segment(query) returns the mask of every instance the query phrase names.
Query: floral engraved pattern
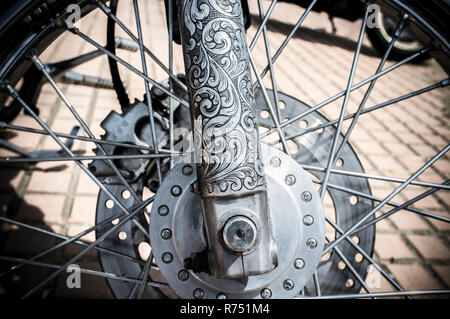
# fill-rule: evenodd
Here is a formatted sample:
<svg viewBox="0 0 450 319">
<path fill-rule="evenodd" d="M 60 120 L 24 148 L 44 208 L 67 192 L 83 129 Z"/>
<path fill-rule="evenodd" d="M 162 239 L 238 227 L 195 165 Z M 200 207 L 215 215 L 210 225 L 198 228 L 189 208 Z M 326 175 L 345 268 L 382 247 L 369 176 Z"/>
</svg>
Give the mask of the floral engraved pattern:
<svg viewBox="0 0 450 319">
<path fill-rule="evenodd" d="M 194 124 L 194 142 L 202 195 L 216 195 L 231 194 L 240 191 L 252 191 L 265 189 L 264 172 L 260 156 L 258 129 L 255 112 L 254 97 L 248 59 L 243 18 L 239 0 L 181 0 L 182 34 L 185 65 Z"/>
</svg>

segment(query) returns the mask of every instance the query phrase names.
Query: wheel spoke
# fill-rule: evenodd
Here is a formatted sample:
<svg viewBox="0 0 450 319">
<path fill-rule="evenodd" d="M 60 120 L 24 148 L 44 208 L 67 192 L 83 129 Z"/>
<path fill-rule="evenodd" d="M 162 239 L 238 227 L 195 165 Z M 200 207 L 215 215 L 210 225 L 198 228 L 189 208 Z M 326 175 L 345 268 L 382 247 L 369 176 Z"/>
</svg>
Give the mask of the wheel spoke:
<svg viewBox="0 0 450 319">
<path fill-rule="evenodd" d="M 137 297 L 137 299 L 142 299 L 143 294 L 146 286 L 147 286 L 147 282 L 149 277 L 149 273 L 151 268 L 151 262 L 153 258 L 153 253 L 150 253 L 150 255 L 144 267 L 142 277 L 142 282 L 141 282 Z"/>
<path fill-rule="evenodd" d="M 330 174 L 335 174 L 355 177 L 359 177 L 369 179 L 379 180 L 389 182 L 399 183 L 403 183 L 407 180 L 404 179 L 384 176 L 374 175 L 364 173 L 348 171 L 336 169 L 332 169 Z M 440 189 L 450 190 L 450 185 L 430 183 L 417 181 L 413 181 L 409 184 L 418 186 L 429 187 Z M 314 171 L 323 172 L 326 170 L 325 168 L 307 165 L 302 165 L 302 168 L 309 171 Z"/>
<path fill-rule="evenodd" d="M 253 51 L 255 45 L 263 29 L 266 25 L 269 18 L 277 2 L 277 0 L 272 0 L 272 2 L 269 7 L 265 15 L 252 40 L 249 46 L 249 52 Z"/>
<path fill-rule="evenodd" d="M 112 234 L 123 226 L 127 222 L 131 220 L 136 215 L 143 212 L 143 209 L 153 201 L 153 198 L 141 203 L 137 209 L 136 209 L 117 224 L 112 227 L 101 236 L 94 242 L 90 244 L 74 257 L 72 258 L 57 270 L 48 277 L 26 293 L 23 297 L 25 299 L 31 297 L 35 293 L 41 289 L 51 281 L 55 278 L 69 266 L 77 261 L 93 248 L 101 243 Z"/>
<path fill-rule="evenodd" d="M 263 35 L 265 47 L 266 54 L 270 70 L 270 74 L 272 87 L 274 104 L 278 122 L 281 122 L 282 120 L 280 112 L 279 100 L 278 96 L 278 92 L 276 83 L 274 70 L 271 57 L 271 53 L 269 41 L 267 32 L 267 28 L 265 25 L 263 28 Z M 260 18 L 262 21 L 263 17 L 263 10 L 261 0 L 258 0 L 258 6 Z"/>
<path fill-rule="evenodd" d="M 366 292 L 371 293 L 371 291 L 370 289 L 365 282 L 363 278 L 361 278 L 360 274 L 357 272 L 353 266 L 348 260 L 338 247 L 335 247 L 334 251 L 336 252 L 339 257 L 345 264 L 349 269 L 351 272 L 360 283 L 362 286 L 366 291 Z M 329 242 L 331 241 L 328 235 L 325 235 L 326 240 Z"/>
<path fill-rule="evenodd" d="M 37 68 L 44 76 L 61 99 L 81 126 L 91 139 L 95 139 L 95 137 L 87 125 L 79 115 L 73 106 L 56 83 L 49 73 L 48 73 L 40 59 L 36 55 L 32 55 L 31 59 Z M 116 164 L 110 159 L 106 160 L 109 167 L 113 169 L 114 172 L 136 201 L 141 201 L 138 195 L 134 189 L 128 182 L 120 171 Z M 105 156 L 109 156 L 109 155 L 101 144 L 96 144 L 101 153 Z M 157 151 L 155 148 L 155 152 L 157 155 Z"/>
<path fill-rule="evenodd" d="M 376 83 L 377 79 L 374 79 L 370 84 L 366 91 L 364 96 L 355 114 L 349 127 L 346 132 L 340 145 L 336 152 L 335 157 L 337 159 L 344 148 L 352 132 L 367 101 Z M 409 16 L 405 15 L 400 19 L 395 29 L 394 34 L 390 43 L 384 54 L 378 67 L 375 74 L 381 72 L 386 62 L 389 55 L 397 40 L 400 36 L 403 30 L 405 23 Z"/>
<path fill-rule="evenodd" d="M 138 38 L 121 22 L 101 0 L 97 0 L 96 3 L 101 10 L 118 25 L 122 29 L 126 32 L 131 39 L 137 43 L 139 43 Z M 187 88 L 185 84 L 180 81 L 177 76 L 160 61 L 145 45 L 144 50 L 170 77 L 174 81 L 178 84 L 180 88 L 187 92 Z"/>
<path fill-rule="evenodd" d="M 348 193 L 353 195 L 358 196 L 369 199 L 374 201 L 381 202 L 384 200 L 378 197 L 344 187 L 330 183 L 328 188 L 331 188 Z M 448 222 L 449 220 L 448 218 L 415 208 L 406 206 L 402 209 L 412 212 L 428 217 L 436 219 L 441 221 Z M 385 204 L 396 208 L 401 206 L 401 204 L 395 202 L 389 201 Z M 421 195 L 418 195 L 424 198 L 425 196 L 424 194 L 431 195 L 433 190 L 431 190 Z M 320 181 L 312 181 L 315 182 L 320 183 Z"/>
<path fill-rule="evenodd" d="M 148 81 L 144 80 L 146 99 L 148 109 L 149 121 L 151 130 L 153 147 L 156 154 L 159 154 L 157 139 L 158 141 L 154 120 L 154 116 L 152 102 L 149 85 Z M 146 76 L 148 76 L 143 41 L 143 37 L 141 24 L 140 19 L 139 9 L 137 0 L 134 0 L 133 2 L 136 22 L 138 34 L 138 39 L 139 47 L 141 55 L 142 69 L 142 73 Z M 162 180 L 161 167 L 161 163 L 157 158 L 156 162 L 158 178 L 160 184 Z"/>
<path fill-rule="evenodd" d="M 357 251 L 362 254 L 362 256 L 372 264 L 375 268 L 384 277 L 399 291 L 404 291 L 404 289 L 399 285 L 395 279 L 384 270 L 372 257 L 349 237 L 346 237 L 345 240 Z M 326 222 L 328 222 L 339 234 L 343 234 L 344 232 L 336 223 L 327 216 L 325 215 Z"/>
<path fill-rule="evenodd" d="M 274 55 L 270 60 L 270 62 L 266 66 L 261 74 L 261 78 L 264 78 L 267 73 L 270 69 L 270 63 L 274 64 L 278 57 L 280 56 L 284 49 L 297 31 L 298 29 L 311 11 L 314 5 L 316 4 L 317 0 L 313 0 L 303 13 L 300 18 L 294 26 L 291 31 L 286 37 Z"/>
<path fill-rule="evenodd" d="M 427 191 L 400 205 L 365 224 L 360 227 L 354 231 L 354 234 L 376 223 L 405 208 L 413 204 L 422 199 L 431 195 L 438 190 L 438 188 L 434 188 Z M 431 213 L 425 212 L 424 216 L 433 218 L 445 222 L 450 223 L 450 218 L 442 217 L 444 216 L 436 215 Z M 450 185 L 450 180 L 447 180 L 443 185 Z"/>
<path fill-rule="evenodd" d="M 339 295 L 319 296 L 321 297 L 313 296 L 299 296 L 295 299 L 350 299 L 357 298 L 380 297 L 386 297 L 409 296 L 414 296 L 437 295 L 450 295 L 450 290 L 424 290 L 422 291 L 414 291 L 392 292 L 369 293 L 365 294 L 343 294 Z"/>
<path fill-rule="evenodd" d="M 329 177 L 330 175 L 330 170 L 334 167 L 336 159 L 335 158 L 335 154 L 339 136 L 340 134 L 345 113 L 350 95 L 352 85 L 361 48 L 368 17 L 368 9 L 369 3 L 366 3 L 365 13 L 361 27 L 356 49 L 355 52 L 351 69 L 348 81 L 343 104 L 341 110 L 337 126 L 330 153 L 328 160 L 327 166 L 319 192 L 322 202 L 325 196 Z"/>
<path fill-rule="evenodd" d="M 3 164 L 32 163 L 42 162 L 65 161 L 72 161 L 95 160 L 104 160 L 111 161 L 109 160 L 128 159 L 159 159 L 169 157 L 178 156 L 175 154 L 169 154 L 165 153 L 163 154 L 147 154 L 125 155 L 114 155 L 104 156 L 100 155 L 86 156 L 67 156 L 49 157 L 33 158 L 11 157 L 6 157 L 0 158 L 0 163 Z"/>
<path fill-rule="evenodd" d="M 449 85 L 450 81 L 450 77 L 446 79 L 432 85 L 426 87 L 390 100 L 362 110 L 360 115 L 366 114 L 371 112 L 385 107 L 408 99 L 425 93 L 433 90 L 439 88 L 443 88 Z M 299 133 L 292 135 L 286 137 L 287 140 L 293 139 L 304 135 L 336 124 L 339 121 L 336 119 L 305 130 Z M 354 118 L 357 112 L 344 116 L 344 120 L 348 120 Z M 270 143 L 272 145 L 279 142 L 275 141 Z M 269 132 L 267 132 L 260 137 L 264 137 Z M 301 117 L 307 116 L 306 114 Z"/>
<path fill-rule="evenodd" d="M 123 143 L 117 141 L 105 140 L 87 137 L 68 134 L 55 132 L 54 133 L 57 137 L 61 137 L 75 140 L 79 140 L 83 141 L 90 142 L 97 144 L 103 144 L 136 149 L 147 151 L 153 151 L 153 149 L 146 146 L 133 144 Z M 4 122 L 0 122 L 0 129 L 8 129 L 25 132 L 44 135 L 50 135 L 44 130 L 36 129 L 32 128 L 9 124 Z M 162 152 L 166 151 L 160 149 L 161 153 Z"/>
<path fill-rule="evenodd" d="M 314 272 L 313 277 L 314 284 L 316 295 L 317 296 L 321 296 L 320 282 L 317 268 Z"/>
<path fill-rule="evenodd" d="M 27 229 L 41 233 L 57 239 L 68 240 L 71 238 L 60 234 L 59 234 L 43 229 L 13 220 L 0 216 L 0 221 L 14 225 L 22 228 Z M 115 251 L 100 247 L 94 247 L 97 251 L 124 259 L 133 262 L 140 264 L 140 265 L 145 263 L 141 260 Z M 81 240 L 77 240 L 73 243 L 84 247 L 88 247 L 89 243 L 87 243 Z"/>
<path fill-rule="evenodd" d="M 409 185 L 411 181 L 415 179 L 421 174 L 429 167 L 441 157 L 450 149 L 450 145 L 447 145 L 437 154 L 417 171 L 406 181 L 399 186 L 389 195 L 375 207 L 372 209 L 361 218 L 343 234 L 336 239 L 332 242 L 324 249 L 323 254 L 324 255 L 327 253 L 356 229 L 366 220 L 370 217 L 381 208 L 389 201 L 398 194 L 405 188 Z"/>
<path fill-rule="evenodd" d="M 169 72 L 173 73 L 173 19 L 173 0 L 168 0 L 168 23 L 169 43 L 168 47 L 169 59 Z M 169 148 L 172 152 L 174 149 L 174 108 L 173 101 L 171 98 L 169 101 Z M 173 84 L 172 80 L 169 80 L 169 90 L 173 93 Z M 172 169 L 174 165 L 173 159 L 170 159 L 170 168 Z"/>
<path fill-rule="evenodd" d="M 11 85 L 7 84 L 6 88 L 11 97 L 19 102 L 39 124 L 56 142 L 68 156 L 74 157 L 73 152 L 66 146 L 40 118 L 34 112 L 22 99 Z M 100 187 L 100 188 L 114 203 L 125 215 L 131 215 L 127 209 L 99 180 L 80 160 L 74 162 Z M 149 234 L 141 224 L 137 220 L 133 219 L 133 222 L 147 238 L 149 238 Z"/>
<path fill-rule="evenodd" d="M 350 91 L 353 91 L 382 76 L 393 71 L 403 65 L 406 64 L 420 56 L 425 54 L 431 51 L 431 48 L 426 48 L 398 62 L 376 74 L 356 84 L 351 87 Z M 299 114 L 288 120 L 280 124 L 281 129 L 295 122 L 327 105 L 335 101 L 346 94 L 346 90 L 344 90 L 339 93 L 318 104 L 304 112 Z M 265 137 L 269 135 L 274 132 L 274 129 L 270 129 L 261 135 L 261 138 Z M 439 83 L 440 86 L 445 85 L 443 86 L 448 86 L 448 80 L 445 80 Z M 391 104 L 397 103 L 390 100 Z M 408 96 L 408 98 L 413 96 Z"/>
<path fill-rule="evenodd" d="M 76 28 L 68 28 L 69 31 L 83 39 L 87 42 L 91 44 L 116 61 L 134 73 L 143 78 L 150 83 L 177 101 L 181 104 L 189 108 L 189 103 L 184 99 L 178 96 L 171 92 L 161 84 L 147 76 L 134 67 L 133 66 L 109 51 L 85 34 Z"/>
<path fill-rule="evenodd" d="M 262 80 L 259 75 L 255 62 L 251 53 L 249 49 L 248 48 L 249 59 L 255 75 L 257 78 L 258 83 L 268 108 L 273 122 L 278 132 L 279 136 L 280 139 L 283 146 L 284 152 L 290 156 L 290 153 L 283 133 L 280 127 L 280 123 L 279 123 L 273 107 L 268 96 L 267 91 L 264 86 Z"/>
<path fill-rule="evenodd" d="M 77 240 L 95 230 L 97 230 L 112 222 L 115 219 L 121 216 L 114 216 L 110 218 L 85 230 L 70 238 L 34 256 L 28 259 L 32 261 L 45 256 L 52 252 L 69 244 Z M 0 277 L 2 277 L 10 273 L 10 272 L 19 270 L 24 264 L 22 263 L 11 267 L 6 271 L 0 274 Z"/>
<path fill-rule="evenodd" d="M 80 273 L 88 275 L 110 279 L 139 284 L 142 282 L 138 279 L 129 277 L 120 276 L 116 274 L 87 269 L 80 268 Z M 30 265 L 42 267 L 56 269 L 60 269 L 64 266 L 47 263 L 33 261 L 20 258 L 5 256 L 0 256 L 0 260 L 12 262 L 16 262 L 25 264 Z M 147 281 L 146 286 L 150 286 L 162 288 L 164 287 L 168 287 L 168 284 L 160 282 L 151 281 Z M 66 269 L 66 267 L 62 269 Z"/>
</svg>

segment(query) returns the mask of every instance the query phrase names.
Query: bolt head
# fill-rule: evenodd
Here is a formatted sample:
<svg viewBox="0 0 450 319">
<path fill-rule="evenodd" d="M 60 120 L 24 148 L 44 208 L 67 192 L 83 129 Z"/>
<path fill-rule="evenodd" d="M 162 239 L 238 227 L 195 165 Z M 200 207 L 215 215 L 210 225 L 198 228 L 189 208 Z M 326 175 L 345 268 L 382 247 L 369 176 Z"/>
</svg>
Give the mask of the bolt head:
<svg viewBox="0 0 450 319">
<path fill-rule="evenodd" d="M 285 183 L 290 186 L 294 185 L 296 183 L 296 179 L 294 175 L 290 174 L 285 177 Z"/>
<path fill-rule="evenodd" d="M 306 191 L 302 193 L 301 198 L 303 201 L 307 202 L 311 201 L 312 197 L 312 194 L 310 192 Z"/>
<path fill-rule="evenodd" d="M 181 194 L 182 190 L 180 186 L 176 185 L 171 188 L 171 192 L 173 196 L 179 196 Z"/>
<path fill-rule="evenodd" d="M 283 288 L 286 290 L 292 290 L 294 287 L 294 282 L 292 280 L 288 279 L 284 281 L 283 284 Z"/>
<path fill-rule="evenodd" d="M 294 267 L 297 269 L 303 269 L 305 265 L 305 263 L 303 259 L 299 258 L 297 258 L 294 262 Z"/>
<path fill-rule="evenodd" d="M 173 255 L 169 252 L 165 252 L 162 256 L 162 261 L 165 263 L 171 263 L 173 260 Z"/>
<path fill-rule="evenodd" d="M 311 249 L 315 249 L 317 246 L 317 241 L 313 238 L 311 238 L 306 241 L 306 246 Z"/>
<path fill-rule="evenodd" d="M 202 289 L 198 288 L 194 290 L 193 295 L 195 299 L 203 299 L 204 297 L 204 291 Z"/>
<path fill-rule="evenodd" d="M 180 270 L 178 273 L 178 278 L 182 281 L 186 281 L 189 277 L 189 272 L 185 270 Z"/>
<path fill-rule="evenodd" d="M 303 223 L 307 226 L 311 226 L 314 222 L 314 220 L 313 216 L 309 215 L 305 215 L 303 219 Z"/>
<path fill-rule="evenodd" d="M 245 251 L 249 249 L 253 246 L 256 241 L 257 233 L 256 227 L 252 221 L 248 218 L 244 216 L 234 216 L 228 220 L 224 227 L 223 232 L 223 238 L 225 243 L 231 250 L 241 252 Z"/>
<path fill-rule="evenodd" d="M 261 296 L 263 299 L 267 299 L 271 298 L 272 294 L 271 290 L 267 288 L 264 288 L 261 292 Z"/>
<path fill-rule="evenodd" d="M 161 205 L 158 209 L 158 211 L 159 215 L 164 216 L 168 215 L 169 211 L 169 208 L 165 205 Z"/>
<path fill-rule="evenodd" d="M 166 228 L 162 230 L 161 232 L 161 236 L 163 239 L 167 239 L 166 240 L 171 238 L 172 237 L 172 233 L 170 229 Z"/>
<path fill-rule="evenodd" d="M 279 167 L 281 164 L 281 159 L 277 157 L 272 157 L 270 161 L 270 165 L 273 167 Z"/>
<path fill-rule="evenodd" d="M 186 176 L 190 176 L 193 172 L 193 170 L 192 166 L 188 165 L 185 165 L 182 169 L 182 173 Z"/>
<path fill-rule="evenodd" d="M 227 295 L 223 293 L 218 293 L 220 294 L 217 294 L 216 298 L 219 299 L 227 299 Z"/>
</svg>

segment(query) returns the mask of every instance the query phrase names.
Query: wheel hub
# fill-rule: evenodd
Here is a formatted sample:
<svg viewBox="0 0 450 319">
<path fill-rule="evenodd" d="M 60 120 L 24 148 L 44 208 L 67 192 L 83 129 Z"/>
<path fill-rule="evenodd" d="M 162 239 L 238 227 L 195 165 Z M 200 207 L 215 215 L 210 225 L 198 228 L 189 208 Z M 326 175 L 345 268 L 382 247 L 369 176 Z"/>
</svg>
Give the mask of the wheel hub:
<svg viewBox="0 0 450 319">
<path fill-rule="evenodd" d="M 157 193 L 151 213 L 150 236 L 154 257 L 162 274 L 179 296 L 183 298 L 214 298 L 225 295 L 229 298 L 265 298 L 269 289 L 273 298 L 290 298 L 296 295 L 308 281 L 319 263 L 324 243 L 324 217 L 319 196 L 310 179 L 298 163 L 276 148 L 266 145 L 262 145 L 264 164 L 267 180 L 267 186 L 271 220 L 275 241 L 278 248 L 278 267 L 271 272 L 263 275 L 251 276 L 244 279 L 221 279 L 215 278 L 204 272 L 196 272 L 185 269 L 185 260 L 195 253 L 207 249 L 200 201 L 200 197 L 192 191 L 196 178 L 195 167 L 190 164 L 178 164 L 167 175 Z M 226 229 L 224 236 L 229 238 L 237 247 L 241 243 L 247 244 L 251 238 L 252 227 L 244 220 L 237 218 Z M 234 237 L 239 237 L 239 230 L 243 230 L 242 241 Z M 170 231 L 173 236 L 163 236 Z"/>
</svg>

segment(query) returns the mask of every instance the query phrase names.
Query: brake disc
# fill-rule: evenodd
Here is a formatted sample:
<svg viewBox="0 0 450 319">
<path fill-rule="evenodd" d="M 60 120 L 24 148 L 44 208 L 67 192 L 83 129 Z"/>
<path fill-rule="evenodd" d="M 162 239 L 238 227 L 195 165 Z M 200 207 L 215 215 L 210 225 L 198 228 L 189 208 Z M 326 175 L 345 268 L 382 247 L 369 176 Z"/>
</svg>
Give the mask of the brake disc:
<svg viewBox="0 0 450 319">
<path fill-rule="evenodd" d="M 152 267 L 151 275 L 154 280 L 167 280 L 182 297 L 192 298 L 196 288 L 202 289 L 204 295 L 214 298 L 223 293 L 231 297 L 239 295 L 238 290 L 242 289 L 240 296 L 251 297 L 260 297 L 263 287 L 271 287 L 273 296 L 288 297 L 294 295 L 303 287 L 306 294 L 315 294 L 314 285 L 309 269 L 302 272 L 309 275 L 306 279 L 295 272 L 282 279 L 281 273 L 287 270 L 276 270 L 264 279 L 250 277 L 245 284 L 224 285 L 217 279 L 207 278 L 205 274 L 186 273 L 189 279 L 180 281 L 186 274 L 182 272 L 181 264 L 177 264 L 178 268 L 168 266 L 162 260 L 162 243 L 173 242 L 174 248 L 187 231 L 186 227 L 193 227 L 192 223 L 187 220 L 175 228 L 171 228 L 171 240 L 160 239 L 162 229 L 151 229 L 150 236 L 155 237 L 153 252 L 160 252 L 156 259 L 159 267 Z M 102 243 L 100 247 L 113 250 L 125 256 L 121 257 L 105 253 L 98 253 L 104 271 L 137 278 L 141 275 L 144 262 L 139 253 L 139 245 L 149 242 L 132 223 L 126 223 L 122 228 Z M 148 119 L 148 111 L 139 102 L 122 114 L 109 115 L 101 124 L 107 133 L 103 138 L 122 142 L 151 144 L 151 136 L 148 128 L 139 127 L 140 118 Z M 293 158 L 298 164 L 322 168 L 326 167 L 332 142 L 336 131 L 334 125 L 292 139 L 298 151 L 291 154 Z M 361 285 L 347 267 L 343 268 L 340 257 L 333 251 L 326 260 L 322 258 L 317 268 L 323 294 L 333 294 L 359 292 Z M 373 207 L 373 201 L 359 197 L 356 202 L 350 200 L 352 195 L 329 186 L 328 193 L 335 209 L 326 212 L 343 230 L 347 229 Z M 150 163 L 145 163 L 141 160 L 132 160 L 132 162 L 121 162 L 121 169 L 126 170 L 133 187 L 141 196 L 143 187 L 156 177 Z M 367 179 L 338 174 L 330 174 L 329 185 L 349 188 L 356 192 L 372 194 Z M 281 111 L 282 119 L 290 119 L 296 115 L 311 110 L 309 106 L 294 98 L 279 92 L 279 99 L 284 107 Z M 295 224 L 297 235 L 293 235 L 289 242 L 306 244 L 302 235 L 304 226 L 299 218 L 304 212 L 294 205 L 301 205 L 301 192 L 291 198 L 285 198 L 296 208 L 288 209 L 290 218 L 298 217 L 290 226 Z M 337 246 L 362 278 L 367 274 L 368 261 L 357 257 L 357 252 L 344 240 Z M 364 169 L 352 147 L 347 143 L 340 154 L 341 170 L 364 173 Z M 108 208 L 108 197 L 100 191 L 98 199 L 96 220 L 97 224 L 115 214 L 120 216 L 120 211 L 116 207 Z M 374 227 L 369 227 L 358 233 L 355 238 L 362 249 L 372 256 L 374 241 Z M 137 203 L 133 197 L 122 198 L 126 188 L 110 175 L 103 175 L 111 179 L 107 189 L 121 199 L 126 207 L 131 207 Z M 260 126 L 270 129 L 274 122 L 263 114 L 268 111 L 261 93 L 257 90 L 255 98 L 258 109 L 258 121 Z M 113 280 L 107 280 L 115 296 L 126 299 L 136 284 Z M 316 257 L 298 257 L 303 253 L 299 251 L 291 251 L 289 257 L 281 256 L 288 268 L 293 272 L 292 266 L 296 259 L 302 259 L 305 265 L 315 265 Z M 272 185 L 280 185 L 276 197 L 282 197 L 292 193 L 292 189 L 286 187 L 285 177 L 271 176 Z M 329 121 L 317 112 L 312 112 L 302 119 L 309 128 Z M 148 287 L 145 291 L 144 297 L 159 297 L 174 296 L 172 289 L 160 289 Z M 180 115 L 176 116 L 175 126 L 190 128 L 189 113 L 186 108 L 179 108 Z M 168 142 L 165 128 L 160 122 L 157 126 L 160 147 L 167 147 Z M 297 173 L 303 179 L 322 179 L 324 172 L 311 170 L 307 173 Z M 172 260 L 181 260 L 187 256 L 185 250 L 171 250 Z M 294 124 L 283 129 L 288 137 L 299 132 L 298 127 Z M 202 244 L 201 221 L 197 221 L 196 230 L 198 237 L 197 246 Z M 295 288 L 288 290 L 283 287 L 285 280 L 291 280 Z M 167 178 L 176 179 L 185 175 L 170 172 Z M 144 227 L 148 227 L 147 219 L 141 216 L 139 221 Z M 201 219 L 201 211 L 196 209 L 194 218 Z M 138 136 L 138 140 L 129 140 L 130 137 L 136 138 L 136 132 L 147 132 Z M 187 180 L 191 181 L 196 175 L 194 166 L 193 171 Z M 289 165 L 293 171 L 299 172 L 302 168 Z M 320 241 L 319 231 L 315 231 L 313 237 Z M 168 172 L 168 163 L 163 163 L 163 171 Z M 105 233 L 106 229 L 97 231 L 97 237 Z M 188 186 L 186 181 L 181 190 L 185 192 Z M 185 206 L 189 201 L 183 203 L 177 201 L 177 205 Z M 280 222 L 275 212 L 274 223 Z M 176 234 L 184 224 L 183 233 Z M 157 189 L 158 199 L 163 190 Z M 194 241 L 183 241 L 194 246 Z M 336 233 L 328 233 L 333 238 Z M 197 289 L 196 296 L 202 293 Z M 174 222 L 180 222 L 179 216 Z M 268 89 L 269 97 L 273 94 Z M 266 167 L 270 167 L 270 160 Z"/>
<path fill-rule="evenodd" d="M 304 165 L 326 168 L 336 130 L 336 126 L 327 126 L 321 130 L 317 130 L 290 140 L 295 144 L 297 151 L 290 154 L 300 165 Z M 349 269 L 342 261 L 340 257 L 334 252 L 322 259 L 318 267 L 318 275 L 322 294 L 326 295 L 348 293 L 358 293 L 361 289 L 361 285 Z M 340 228 L 345 231 L 372 209 L 374 204 L 372 200 L 356 196 L 329 186 L 327 191 L 332 201 L 333 209 L 325 211 L 326 215 L 333 219 Z M 330 174 L 329 185 L 350 189 L 355 192 L 371 195 L 371 190 L 367 179 L 353 176 L 337 174 Z M 279 103 L 285 107 L 280 110 L 282 121 L 293 118 L 297 115 L 310 111 L 311 107 L 295 98 L 279 92 Z M 337 246 L 362 279 L 366 278 L 369 262 L 365 259 L 346 241 L 343 241 Z M 292 136 L 300 132 L 320 125 L 330 121 L 317 112 L 312 112 L 302 118 L 302 130 L 297 122 L 282 129 L 286 136 Z M 356 154 L 350 144 L 346 143 L 340 155 L 340 169 L 351 172 L 364 173 L 364 170 Z M 370 226 L 352 237 L 368 255 L 372 256 L 375 238 L 375 226 Z M 265 115 L 268 111 L 265 101 L 260 91 L 257 91 L 255 96 L 258 109 L 258 125 L 269 129 L 273 127 L 273 121 Z M 314 170 L 308 170 L 312 177 L 321 181 L 325 172 Z M 305 289 L 306 294 L 316 294 L 312 277 Z M 333 229 L 328 235 L 333 238 L 337 235 Z M 273 100 L 273 92 L 267 89 L 269 97 Z M 339 134 L 338 146 L 344 138 Z"/>
</svg>

